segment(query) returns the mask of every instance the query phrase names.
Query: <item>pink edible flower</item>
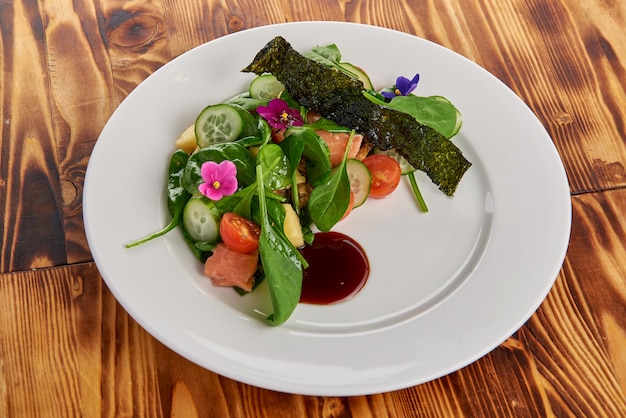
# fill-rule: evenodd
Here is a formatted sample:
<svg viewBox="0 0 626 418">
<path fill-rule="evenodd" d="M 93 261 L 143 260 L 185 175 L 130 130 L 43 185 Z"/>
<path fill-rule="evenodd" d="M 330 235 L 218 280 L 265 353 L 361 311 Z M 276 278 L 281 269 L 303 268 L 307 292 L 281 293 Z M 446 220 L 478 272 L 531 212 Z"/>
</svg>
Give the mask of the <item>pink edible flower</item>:
<svg viewBox="0 0 626 418">
<path fill-rule="evenodd" d="M 302 116 L 298 110 L 290 108 L 284 100 L 276 98 L 270 101 L 267 106 L 260 106 L 256 109 L 258 114 L 266 120 L 271 127 L 278 129 L 286 129 L 292 126 L 303 126 L 303 120 Z"/>
<path fill-rule="evenodd" d="M 223 197 L 234 194 L 238 186 L 236 175 L 237 171 L 235 164 L 232 161 L 226 160 L 218 164 L 212 161 L 205 162 L 201 167 L 201 173 L 204 183 L 200 184 L 198 188 L 201 193 L 210 199 L 215 201 L 219 200 Z"/>
</svg>

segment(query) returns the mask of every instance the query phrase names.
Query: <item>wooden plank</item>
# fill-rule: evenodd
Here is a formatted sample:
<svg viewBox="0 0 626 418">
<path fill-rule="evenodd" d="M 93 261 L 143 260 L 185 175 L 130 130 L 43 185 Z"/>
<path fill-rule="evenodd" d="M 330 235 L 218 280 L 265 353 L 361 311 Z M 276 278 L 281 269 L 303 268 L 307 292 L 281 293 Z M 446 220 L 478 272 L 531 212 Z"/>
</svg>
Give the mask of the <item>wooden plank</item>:
<svg viewBox="0 0 626 418">
<path fill-rule="evenodd" d="M 624 112 L 626 105 L 626 73 L 623 65 L 626 41 L 623 35 L 623 21 L 618 18 L 626 13 L 626 4 L 620 3 L 607 8 L 595 1 L 572 4 L 565 2 L 506 2 L 488 0 L 463 4 L 465 19 L 469 23 L 468 34 L 479 49 L 476 61 L 492 72 L 521 97 L 537 115 L 552 137 L 563 159 L 573 193 L 626 186 L 626 173 L 623 163 L 626 159 Z M 594 10 L 593 16 L 588 14 L 587 10 Z M 506 141 L 506 131 L 501 135 Z"/>
<path fill-rule="evenodd" d="M 100 2 L 102 9 L 98 11 L 105 44 L 110 57 L 117 98 L 120 102 L 140 83 L 164 64 L 172 59 L 169 43 L 169 35 L 167 31 L 163 13 L 162 2 L 157 0 L 151 1 L 134 0 L 130 1 L 120 0 L 108 0 Z"/>
<path fill-rule="evenodd" d="M 92 260 L 86 240 L 82 215 L 82 196 L 85 173 L 90 154 L 102 128 L 119 103 L 115 96 L 109 58 L 98 28 L 98 18 L 93 3 L 85 2 L 62 5 L 57 2 L 43 2 L 41 12 L 43 16 L 47 67 L 50 79 L 49 89 L 56 150 L 59 158 L 59 178 L 54 180 L 59 181 L 62 194 L 62 207 L 68 263 Z"/>
<path fill-rule="evenodd" d="M 61 189 L 59 184 L 58 161 L 49 96 L 49 84 L 43 39 L 43 23 L 36 3 L 17 1 L 3 5 L 0 15 L 0 37 L 3 41 L 1 61 L 3 80 L 0 107 L 1 132 L 0 147 L 2 158 L 0 165 L 0 211 L 2 215 L 0 226 L 0 272 L 20 270 L 58 264 L 66 263 L 65 237 L 61 206 Z"/>
<path fill-rule="evenodd" d="M 489 69 L 522 97 L 548 129 L 563 157 L 573 193 L 624 186 L 626 180 L 624 138 L 626 76 L 621 64 L 626 43 L 621 34 L 620 14 L 589 0 L 578 7 L 557 2 L 538 7 L 515 2 L 480 1 L 460 4 L 455 1 L 412 3 L 407 1 L 343 3 L 329 2 L 321 8 L 303 1 L 298 7 L 273 0 L 260 8 L 245 1 L 226 3 L 220 1 L 150 2 L 110 0 L 93 4 L 67 5 L 62 1 L 43 2 L 41 9 L 21 0 L 3 8 L 1 38 L 20 40 L 3 46 L 2 145 L 0 204 L 3 209 L 1 271 L 12 271 L 90 259 L 83 229 L 81 209 L 82 184 L 90 150 L 107 118 L 132 89 L 170 59 L 203 42 L 256 25 L 292 20 L 332 19 L 383 25 L 430 39 L 463 54 Z M 66 241 L 65 248 L 55 243 Z M 543 36 L 557 32 L 560 36 Z"/>
<path fill-rule="evenodd" d="M 33 415 L 49 409 L 62 415 L 74 412 L 97 412 L 94 405 L 101 405 L 103 416 L 132 414 L 167 417 L 172 411 L 196 412 L 198 416 L 353 416 L 390 417 L 420 414 L 427 416 L 622 416 L 626 414 L 626 389 L 623 378 L 626 374 L 626 326 L 625 238 L 626 189 L 577 196 L 573 200 L 573 229 L 569 252 L 564 267 L 547 299 L 524 327 L 491 353 L 473 364 L 447 376 L 419 386 L 379 395 L 341 398 L 288 395 L 239 383 L 206 370 L 181 357 L 150 336 L 122 309 L 102 282 L 93 263 L 42 270 L 0 275 L 0 385 L 0 401 L 11 416 L 15 412 Z M 590 245 L 588 238 L 592 229 L 599 239 Z"/>
<path fill-rule="evenodd" d="M 33 270 L 23 273 L 0 274 L 0 371 L 0 416 L 12 417 L 63 416 L 100 416 L 100 379 L 102 372 L 101 342 L 102 338 L 102 305 L 100 301 L 102 283 L 93 264 L 53 269 Z"/>
</svg>

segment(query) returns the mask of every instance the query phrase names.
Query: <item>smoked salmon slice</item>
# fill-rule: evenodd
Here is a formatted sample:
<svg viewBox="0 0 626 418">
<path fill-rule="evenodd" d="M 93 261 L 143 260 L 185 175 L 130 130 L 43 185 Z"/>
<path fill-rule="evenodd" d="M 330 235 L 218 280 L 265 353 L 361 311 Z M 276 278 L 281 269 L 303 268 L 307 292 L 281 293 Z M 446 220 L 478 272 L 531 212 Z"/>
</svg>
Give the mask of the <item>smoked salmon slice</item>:
<svg viewBox="0 0 626 418">
<path fill-rule="evenodd" d="M 213 251 L 213 254 L 205 261 L 204 271 L 205 275 L 212 280 L 213 284 L 217 286 L 236 286 L 248 292 L 252 290 L 254 283 L 254 276 L 258 266 L 258 250 L 248 253 L 240 253 L 232 250 L 222 243 L 219 243 Z"/>
</svg>

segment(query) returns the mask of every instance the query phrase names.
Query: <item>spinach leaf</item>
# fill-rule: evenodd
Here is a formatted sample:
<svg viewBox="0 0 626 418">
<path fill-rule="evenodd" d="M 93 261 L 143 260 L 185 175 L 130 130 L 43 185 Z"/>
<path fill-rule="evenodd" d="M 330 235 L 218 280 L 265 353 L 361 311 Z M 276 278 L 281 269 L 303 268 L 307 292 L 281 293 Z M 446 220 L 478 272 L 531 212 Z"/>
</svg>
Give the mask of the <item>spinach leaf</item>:
<svg viewBox="0 0 626 418">
<path fill-rule="evenodd" d="M 232 195 L 223 197 L 221 200 L 214 202 L 221 215 L 225 214 L 227 212 L 234 212 L 248 219 L 251 217 L 251 205 L 253 197 L 256 195 L 257 190 L 256 182 L 239 190 Z"/>
<path fill-rule="evenodd" d="M 245 147 L 238 143 L 234 142 L 227 142 L 225 143 L 215 144 L 201 149 L 190 156 L 185 168 L 182 178 L 181 183 L 190 194 L 198 194 L 198 187 L 203 181 L 201 174 L 201 169 L 203 162 L 212 161 L 219 163 L 225 160 L 230 160 L 237 166 L 237 177 L 240 187 L 244 187 L 255 182 L 255 159 Z"/>
<path fill-rule="evenodd" d="M 297 168 L 300 162 L 304 149 L 304 142 L 297 136 L 292 135 L 286 137 L 279 145 L 287 157 L 289 162 L 290 168 L 292 174 L 291 181 L 292 202 L 298 213 L 300 206 L 299 200 L 299 196 L 297 180 Z"/>
<path fill-rule="evenodd" d="M 341 53 L 336 44 L 331 44 L 327 46 L 320 46 L 316 47 L 309 51 L 303 54 L 307 58 L 329 67 L 334 68 L 341 70 L 341 66 L 339 64 L 341 60 Z"/>
<path fill-rule="evenodd" d="M 257 157 L 257 164 L 262 166 L 264 174 L 263 181 L 266 187 L 272 190 L 281 190 L 289 186 L 291 182 L 292 171 L 287 157 L 279 145 L 272 143 L 268 143 L 260 148 Z"/>
<path fill-rule="evenodd" d="M 185 151 L 178 149 L 171 156 L 168 168 L 167 193 L 167 204 L 170 215 L 174 217 L 175 214 L 181 205 L 183 208 L 189 198 L 189 194 L 181 184 L 181 180 L 189 157 Z"/>
<path fill-rule="evenodd" d="M 272 138 L 272 129 L 264 118 L 259 118 L 258 129 L 258 136 L 259 134 L 261 140 L 261 144 L 260 145 L 266 144 L 270 142 Z"/>
<path fill-rule="evenodd" d="M 364 93 L 365 97 L 373 102 L 385 107 L 411 115 L 414 118 L 420 123 L 429 127 L 437 131 L 448 139 L 457 134 L 461 127 L 461 118 L 460 113 L 452 103 L 444 97 L 440 96 L 435 96 L 425 97 L 413 95 L 403 96 L 396 96 L 388 102 L 384 101 L 380 97 L 368 93 Z"/>
<path fill-rule="evenodd" d="M 259 99 L 255 99 L 250 96 L 249 92 L 245 92 L 232 97 L 223 103 L 229 104 L 233 104 L 239 106 L 244 109 L 250 112 L 255 112 L 257 107 L 266 105 L 268 101 Z"/>
<path fill-rule="evenodd" d="M 302 55 L 325 66 L 339 71 L 355 79 L 359 79 L 359 75 L 349 69 L 350 67 L 354 68 L 354 66 L 346 63 L 342 63 L 341 60 L 342 56 L 336 44 L 331 44 L 327 46 L 319 46 Z M 348 68 L 345 64 L 349 66 Z"/>
<path fill-rule="evenodd" d="M 177 150 L 171 155 L 168 170 L 168 176 L 166 192 L 167 196 L 167 206 L 172 218 L 170 222 L 162 229 L 143 238 L 133 242 L 126 244 L 127 249 L 136 246 L 164 235 L 176 227 L 180 222 L 184 208 L 191 195 L 181 184 L 182 176 L 189 157 L 183 150 Z"/>
<path fill-rule="evenodd" d="M 302 229 L 305 243 L 312 246 L 314 239 L 314 233 L 312 229 L 313 223 L 312 218 L 311 220 L 310 212 L 307 206 L 300 209 L 299 216 L 300 222 Z"/>
<path fill-rule="evenodd" d="M 320 117 L 319 119 L 312 123 L 306 124 L 305 126 L 310 128 L 314 130 L 323 130 L 331 132 L 350 132 L 351 129 L 344 127 L 333 121 L 324 117 Z"/>
<path fill-rule="evenodd" d="M 296 136 L 293 140 L 301 141 L 304 145 L 302 154 L 306 159 L 307 177 L 310 185 L 314 187 L 326 179 L 330 173 L 331 169 L 330 158 L 330 152 L 327 145 L 311 128 L 305 127 L 290 127 L 286 133 L 286 139 Z"/>
<path fill-rule="evenodd" d="M 321 231 L 326 232 L 330 231 L 335 224 L 343 217 L 349 205 L 350 195 L 350 183 L 346 168 L 346 163 L 348 154 L 354 134 L 354 131 L 349 139 L 343 159 L 340 165 L 336 168 L 328 179 L 314 188 L 309 198 L 307 205 L 312 219 L 315 224 Z"/>
<path fill-rule="evenodd" d="M 282 324 L 290 317 L 299 302 L 302 287 L 303 269 L 299 256 L 290 243 L 278 229 L 276 224 L 270 220 L 268 212 L 268 203 L 265 198 L 265 186 L 263 181 L 257 181 L 259 199 L 261 224 L 261 234 L 259 238 L 259 249 L 261 261 L 268 285 L 274 311 L 267 319 L 269 324 L 275 326 Z M 263 166 L 259 164 L 256 168 L 257 178 L 263 178 Z"/>
</svg>

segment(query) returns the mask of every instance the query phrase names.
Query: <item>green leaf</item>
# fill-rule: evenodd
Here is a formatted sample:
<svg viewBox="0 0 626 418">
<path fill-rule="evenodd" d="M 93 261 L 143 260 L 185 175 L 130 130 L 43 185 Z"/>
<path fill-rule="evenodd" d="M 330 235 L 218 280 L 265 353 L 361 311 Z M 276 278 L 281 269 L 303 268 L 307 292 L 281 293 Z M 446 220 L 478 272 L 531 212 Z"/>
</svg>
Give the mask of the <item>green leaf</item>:
<svg viewBox="0 0 626 418">
<path fill-rule="evenodd" d="M 221 200 L 214 202 L 221 215 L 225 214 L 227 212 L 234 212 L 245 218 L 250 219 L 251 215 L 251 206 L 253 197 L 257 194 L 257 190 L 256 182 L 239 190 L 232 195 L 224 197 Z"/>
<path fill-rule="evenodd" d="M 350 187 L 349 178 L 343 165 L 343 169 L 338 169 L 329 177 L 327 181 L 314 188 L 307 203 L 312 220 L 319 229 L 324 232 L 330 231 L 335 224 L 342 218 L 348 208 L 350 195 Z"/>
<path fill-rule="evenodd" d="M 330 152 L 327 145 L 311 128 L 305 127 L 290 127 L 286 134 L 288 138 L 295 135 L 294 140 L 302 141 L 304 148 L 302 154 L 306 159 L 307 176 L 309 183 L 313 187 L 327 178 L 331 171 L 330 156 Z"/>
<path fill-rule="evenodd" d="M 270 220 L 268 212 L 268 203 L 265 198 L 265 187 L 263 181 L 257 182 L 259 199 L 261 224 L 261 234 L 259 238 L 259 252 L 269 289 L 274 312 L 266 318 L 269 324 L 275 326 L 282 324 L 290 317 L 299 302 L 302 287 L 303 269 L 299 256 L 291 244 L 277 228 L 276 224 Z M 263 169 L 262 165 L 257 165 L 257 178 L 263 178 Z"/>
<path fill-rule="evenodd" d="M 257 163 L 263 167 L 264 176 L 263 179 L 265 186 L 271 190 L 281 190 L 287 187 L 291 184 L 291 179 L 292 171 L 287 157 L 279 145 L 273 143 L 269 143 L 261 147 L 257 156 Z"/>
<path fill-rule="evenodd" d="M 344 127 L 333 121 L 324 117 L 320 117 L 319 119 L 312 123 L 304 125 L 314 130 L 323 130 L 331 132 L 350 132 L 351 129 Z"/>
<path fill-rule="evenodd" d="M 229 104 L 233 104 L 237 105 L 246 110 L 250 112 L 255 112 L 259 106 L 263 106 L 267 104 L 266 100 L 255 99 L 251 97 L 248 92 L 244 92 L 229 99 L 223 103 Z"/>
<path fill-rule="evenodd" d="M 286 137 L 279 145 L 287 157 L 290 165 L 290 169 L 292 173 L 291 180 L 291 192 L 293 205 L 298 213 L 300 208 L 299 200 L 299 196 L 297 180 L 297 168 L 300 162 L 304 149 L 304 142 L 300 137 L 293 135 Z"/>
<path fill-rule="evenodd" d="M 189 197 L 189 194 L 181 184 L 182 177 L 189 157 L 184 151 L 179 149 L 172 154 L 168 168 L 167 197 L 168 210 L 173 217 L 178 207 L 182 205 L 183 207 Z"/>
<path fill-rule="evenodd" d="M 126 248 L 134 247 L 166 234 L 175 228 L 180 222 L 181 216 L 186 203 L 189 199 L 191 195 L 181 184 L 182 177 L 188 158 L 187 154 L 181 150 L 177 150 L 171 155 L 168 170 L 168 177 L 166 190 L 168 211 L 172 217 L 169 223 L 162 229 L 136 241 L 126 244 Z"/>
<path fill-rule="evenodd" d="M 329 178 L 325 181 L 315 187 L 311 193 L 307 205 L 312 219 L 314 223 L 321 231 L 326 232 L 330 231 L 335 224 L 340 221 L 349 206 L 350 194 L 350 183 L 346 168 L 346 163 L 348 154 L 354 134 L 350 136 L 341 164 L 337 166 Z"/>
<path fill-rule="evenodd" d="M 461 127 L 461 117 L 460 113 L 450 101 L 441 96 L 437 96 L 423 97 L 414 95 L 402 96 L 396 96 L 390 102 L 386 102 L 379 97 L 366 93 L 363 94 L 373 102 L 394 110 L 402 112 L 412 116 L 420 123 L 429 127 L 435 130 L 447 138 L 450 138 L 457 134 Z"/>
<path fill-rule="evenodd" d="M 255 182 L 255 168 L 256 162 L 254 158 L 246 148 L 240 144 L 235 142 L 229 142 L 212 145 L 201 149 L 190 156 L 185 168 L 181 183 L 190 194 L 198 194 L 198 186 L 203 183 L 201 172 L 202 163 L 209 161 L 213 161 L 217 163 L 227 160 L 233 161 L 237 168 L 237 179 L 241 188 L 251 184 Z"/>
<path fill-rule="evenodd" d="M 341 60 L 341 54 L 336 44 L 332 44 L 327 46 L 319 46 L 314 48 L 308 52 L 303 55 L 307 58 L 329 67 L 341 68 L 339 64 Z"/>
</svg>

